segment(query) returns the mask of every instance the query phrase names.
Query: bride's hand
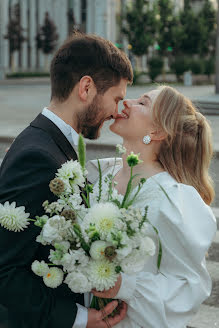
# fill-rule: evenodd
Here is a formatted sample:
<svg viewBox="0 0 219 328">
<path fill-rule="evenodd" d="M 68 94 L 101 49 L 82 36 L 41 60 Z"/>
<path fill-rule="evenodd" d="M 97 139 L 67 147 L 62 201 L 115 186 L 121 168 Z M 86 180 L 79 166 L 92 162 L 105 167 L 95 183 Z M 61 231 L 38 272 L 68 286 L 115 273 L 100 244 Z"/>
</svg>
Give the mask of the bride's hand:
<svg viewBox="0 0 219 328">
<path fill-rule="evenodd" d="M 116 283 L 114 287 L 110 288 L 109 290 L 105 290 L 101 292 L 96 291 L 96 289 L 93 289 L 92 291 L 93 295 L 98 297 L 101 298 L 115 298 L 115 297 L 118 293 L 121 286 L 122 280 L 122 278 L 120 274 L 119 276 Z"/>
</svg>

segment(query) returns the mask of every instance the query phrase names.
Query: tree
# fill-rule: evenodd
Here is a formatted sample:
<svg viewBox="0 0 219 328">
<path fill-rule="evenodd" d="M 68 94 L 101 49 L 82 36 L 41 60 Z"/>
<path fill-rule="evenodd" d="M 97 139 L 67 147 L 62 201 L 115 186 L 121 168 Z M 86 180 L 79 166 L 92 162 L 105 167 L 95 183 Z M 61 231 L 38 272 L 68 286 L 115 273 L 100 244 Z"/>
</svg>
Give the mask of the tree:
<svg viewBox="0 0 219 328">
<path fill-rule="evenodd" d="M 218 4 L 217 19 L 217 29 L 216 46 L 216 86 L 215 90 L 216 94 L 219 94 L 219 0 L 218 0 Z"/>
<path fill-rule="evenodd" d="M 129 42 L 132 46 L 132 52 L 137 56 L 141 56 L 147 53 L 149 47 L 153 45 L 155 41 L 156 25 L 156 14 L 155 7 L 150 8 L 150 1 L 146 0 L 135 0 L 133 4 L 132 8 L 127 8 L 126 15 L 126 23 L 127 21 L 126 27 L 123 28 L 123 32 L 127 35 Z"/>
<path fill-rule="evenodd" d="M 20 51 L 22 43 L 26 40 L 26 39 L 23 34 L 24 29 L 22 27 L 20 21 L 20 6 L 19 4 L 15 4 L 12 8 L 10 13 L 9 22 L 7 26 L 7 34 L 3 38 L 8 39 L 9 43 L 10 60 L 11 62 L 12 71 L 14 71 L 14 54 L 16 51 Z"/>
<path fill-rule="evenodd" d="M 199 14 L 199 18 L 201 21 L 203 27 L 202 30 L 202 42 L 200 46 L 201 53 L 199 54 L 203 55 L 207 55 L 209 54 L 211 55 L 215 53 L 216 29 L 216 12 L 210 0 L 205 0 L 202 8 Z"/>
<path fill-rule="evenodd" d="M 159 32 L 157 40 L 159 47 L 159 52 L 164 56 L 169 56 L 169 55 L 173 48 L 174 42 L 174 37 L 173 35 L 174 31 L 174 27 L 177 26 L 178 22 L 177 21 L 177 17 L 174 12 L 174 6 L 172 0 L 158 0 L 157 4 L 158 6 L 159 17 L 158 26 L 158 30 Z"/>
<path fill-rule="evenodd" d="M 38 31 L 36 38 L 37 44 L 37 48 L 42 50 L 42 52 L 46 55 L 47 55 L 53 52 L 56 47 L 57 43 L 57 41 L 59 37 L 56 31 L 57 30 L 55 25 L 53 21 L 50 19 L 49 14 L 47 11 L 45 14 L 44 24 L 40 27 L 39 33 Z M 46 69 L 47 67 L 47 56 L 46 58 Z"/>
</svg>

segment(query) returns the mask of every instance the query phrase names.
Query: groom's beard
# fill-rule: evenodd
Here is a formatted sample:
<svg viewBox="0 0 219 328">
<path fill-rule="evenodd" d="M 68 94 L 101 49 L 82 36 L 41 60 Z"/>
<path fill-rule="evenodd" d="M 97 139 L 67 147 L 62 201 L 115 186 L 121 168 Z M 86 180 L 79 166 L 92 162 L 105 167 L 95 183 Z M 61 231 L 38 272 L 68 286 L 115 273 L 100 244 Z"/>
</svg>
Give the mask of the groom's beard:
<svg viewBox="0 0 219 328">
<path fill-rule="evenodd" d="M 103 106 L 100 105 L 100 97 L 102 96 L 96 95 L 93 100 L 91 104 L 82 113 L 78 114 L 77 119 L 77 124 L 78 130 L 85 138 L 92 139 L 97 139 L 99 136 L 101 127 L 105 120 L 105 118 L 101 118 L 100 115 L 101 111 L 103 111 Z"/>
</svg>

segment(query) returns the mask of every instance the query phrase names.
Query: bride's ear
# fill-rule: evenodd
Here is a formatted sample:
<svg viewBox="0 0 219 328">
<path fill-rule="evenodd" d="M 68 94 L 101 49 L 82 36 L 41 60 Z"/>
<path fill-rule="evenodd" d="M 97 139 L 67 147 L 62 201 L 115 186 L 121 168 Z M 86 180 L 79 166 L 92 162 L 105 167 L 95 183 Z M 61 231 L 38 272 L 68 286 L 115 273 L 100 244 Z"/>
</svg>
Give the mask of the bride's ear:
<svg viewBox="0 0 219 328">
<path fill-rule="evenodd" d="M 80 79 L 78 87 L 78 94 L 80 99 L 84 102 L 89 101 L 89 99 L 93 99 L 96 93 L 96 87 L 95 87 L 93 79 L 89 76 L 84 76 Z"/>
<path fill-rule="evenodd" d="M 152 132 L 151 133 L 151 139 L 155 141 L 161 141 L 167 138 L 168 134 L 164 131 L 159 129 L 157 129 Z"/>
</svg>

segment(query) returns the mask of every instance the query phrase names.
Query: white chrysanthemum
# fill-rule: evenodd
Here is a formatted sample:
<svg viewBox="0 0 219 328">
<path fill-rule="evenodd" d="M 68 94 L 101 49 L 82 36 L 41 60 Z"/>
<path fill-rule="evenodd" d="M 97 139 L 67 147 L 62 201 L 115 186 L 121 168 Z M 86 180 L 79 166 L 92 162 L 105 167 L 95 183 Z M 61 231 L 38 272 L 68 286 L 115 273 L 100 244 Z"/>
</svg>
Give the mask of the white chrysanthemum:
<svg viewBox="0 0 219 328">
<path fill-rule="evenodd" d="M 16 203 L 14 202 L 10 204 L 9 204 L 8 200 L 4 205 L 0 204 L 0 225 L 10 231 L 19 232 L 23 230 L 29 225 L 29 220 L 28 222 L 29 214 L 30 213 L 25 213 L 25 207 L 21 206 L 16 208 Z"/>
<path fill-rule="evenodd" d="M 75 271 L 68 274 L 64 282 L 65 282 L 72 291 L 72 292 L 77 293 L 83 293 L 90 292 L 92 288 L 92 286 L 90 282 L 86 276 L 81 272 L 80 272 Z"/>
<path fill-rule="evenodd" d="M 44 262 L 46 261 L 42 261 L 40 262 L 36 260 L 32 263 L 31 267 L 32 271 L 37 275 L 41 277 L 46 276 L 49 271 L 49 266 Z"/>
<path fill-rule="evenodd" d="M 55 216 L 49 219 L 43 227 L 41 234 L 44 241 L 48 243 L 56 242 L 60 242 L 67 237 L 69 233 L 69 229 L 71 226 L 71 222 L 66 220 L 65 218 L 61 216 L 55 215 Z"/>
<path fill-rule="evenodd" d="M 62 283 L 64 275 L 62 270 L 56 267 L 51 267 L 45 276 L 43 276 L 43 280 L 46 286 L 52 288 L 57 288 Z"/>
<path fill-rule="evenodd" d="M 150 256 L 154 256 L 155 255 L 156 247 L 154 242 L 151 238 L 147 237 L 143 237 L 145 238 L 142 238 L 141 242 L 140 251 L 141 251 L 143 256 L 146 255 Z"/>
<path fill-rule="evenodd" d="M 61 179 L 70 186 L 74 191 L 76 186 L 84 187 L 85 180 L 83 174 L 81 167 L 78 161 L 75 161 L 71 160 L 65 163 L 64 163 L 60 169 L 58 169 L 58 174 L 57 172 L 56 176 Z"/>
<path fill-rule="evenodd" d="M 87 217 L 85 217 L 85 226 L 86 224 L 88 228 L 90 224 L 95 224 L 96 230 L 99 232 L 101 239 L 105 239 L 112 232 L 121 228 L 121 220 L 119 220 L 120 215 L 120 211 L 118 207 L 115 205 L 111 203 L 98 203 L 100 204 L 95 204 L 90 210 L 88 213 Z"/>
<path fill-rule="evenodd" d="M 90 264 L 88 269 L 89 273 L 89 279 L 91 280 L 92 284 L 98 291 L 102 291 L 105 289 L 107 290 L 113 287 L 117 281 L 118 275 L 115 271 L 115 266 L 113 263 L 106 260 L 100 260 L 98 261 L 90 261 Z"/>
<path fill-rule="evenodd" d="M 76 266 L 79 265 L 81 266 L 79 267 L 85 267 L 87 266 L 89 261 L 89 257 L 86 254 L 83 249 L 79 248 L 81 249 L 75 250 L 70 250 L 69 253 L 65 254 L 62 259 L 61 262 L 61 263 L 63 266 L 63 270 L 66 272 L 71 272 L 76 270 Z"/>
<path fill-rule="evenodd" d="M 90 253 L 92 259 L 96 260 L 100 260 L 105 258 L 105 248 L 108 246 L 110 246 L 110 244 L 104 241 L 103 241 L 99 240 L 101 241 L 96 241 L 91 244 Z"/>
</svg>

